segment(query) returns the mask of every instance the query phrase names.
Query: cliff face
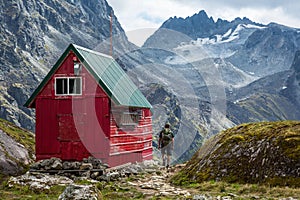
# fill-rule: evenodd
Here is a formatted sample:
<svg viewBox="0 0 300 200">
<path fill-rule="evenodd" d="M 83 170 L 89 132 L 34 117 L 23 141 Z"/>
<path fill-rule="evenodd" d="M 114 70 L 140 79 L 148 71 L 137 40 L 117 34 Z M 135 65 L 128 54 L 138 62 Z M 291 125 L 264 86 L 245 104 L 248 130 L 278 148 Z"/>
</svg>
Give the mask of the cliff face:
<svg viewBox="0 0 300 200">
<path fill-rule="evenodd" d="M 212 180 L 245 183 L 261 183 L 271 185 L 275 185 L 294 186 L 299 187 L 299 176 L 300 156 L 299 152 L 300 144 L 300 122 L 292 121 L 283 121 L 281 122 L 265 122 L 249 124 L 243 124 L 222 132 L 206 142 L 187 164 L 183 170 L 173 177 L 172 182 L 178 184 L 185 184 Z"/>
<path fill-rule="evenodd" d="M 93 49 L 100 45 L 100 49 L 105 53 L 109 53 L 109 44 L 104 42 L 110 35 L 110 18 L 112 9 L 105 0 L 69 0 L 65 1 L 51 0 L 0 0 L 0 7 L 1 11 L 0 18 L 0 43 L 1 47 L 0 52 L 0 92 L 1 90 L 0 101 L 1 106 L 0 113 L 0 117 L 7 119 L 22 127 L 32 130 L 34 130 L 34 115 L 33 111 L 23 107 L 24 103 L 46 74 L 70 42 L 89 48 Z M 113 16 L 113 28 L 112 32 L 116 36 L 116 49 L 122 51 L 126 46 L 130 46 L 124 32 L 115 16 Z"/>
</svg>

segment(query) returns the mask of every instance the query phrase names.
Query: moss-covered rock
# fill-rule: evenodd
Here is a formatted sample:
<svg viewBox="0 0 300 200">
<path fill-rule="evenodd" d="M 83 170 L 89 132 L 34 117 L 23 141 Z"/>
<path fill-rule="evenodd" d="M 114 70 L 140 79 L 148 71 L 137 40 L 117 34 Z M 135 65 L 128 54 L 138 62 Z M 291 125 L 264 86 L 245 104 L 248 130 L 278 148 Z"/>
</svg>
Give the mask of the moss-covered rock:
<svg viewBox="0 0 300 200">
<path fill-rule="evenodd" d="M 187 164 L 185 168 L 172 178 L 172 183 L 182 185 L 197 182 L 197 183 L 210 180 L 244 183 L 256 183 L 265 184 L 273 186 L 278 185 L 296 187 L 300 187 L 300 122 L 294 121 L 282 121 L 278 122 L 264 122 L 247 124 L 243 124 L 224 131 L 220 133 L 206 142 Z"/>
<path fill-rule="evenodd" d="M 24 129 L 18 127 L 12 123 L 2 119 L 0 119 L 0 174 L 9 175 L 16 175 L 21 173 L 28 169 L 30 164 L 35 160 L 34 155 L 35 150 L 34 134 Z"/>
</svg>

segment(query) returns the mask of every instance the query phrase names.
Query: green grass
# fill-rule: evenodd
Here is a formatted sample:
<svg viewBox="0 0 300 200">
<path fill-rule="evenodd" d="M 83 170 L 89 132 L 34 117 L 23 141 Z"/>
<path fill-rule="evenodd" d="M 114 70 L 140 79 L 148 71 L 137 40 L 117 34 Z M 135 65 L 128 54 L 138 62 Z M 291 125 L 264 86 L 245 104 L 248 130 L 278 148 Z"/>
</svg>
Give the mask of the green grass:
<svg viewBox="0 0 300 200">
<path fill-rule="evenodd" d="M 1 200 L 21 199 L 24 200 L 38 200 L 42 199 L 47 200 L 57 200 L 59 196 L 64 190 L 66 186 L 59 186 L 59 185 L 51 187 L 49 190 L 32 190 L 27 186 L 18 186 L 8 187 L 7 183 L 3 183 L 0 187 L 0 194 Z"/>
<path fill-rule="evenodd" d="M 134 187 L 122 186 L 121 184 L 114 182 L 110 182 L 108 183 L 104 182 L 100 182 L 96 184 L 97 188 L 101 191 L 103 199 L 104 200 L 109 200 L 113 199 L 120 200 L 139 199 L 144 199 L 144 195 L 135 188 Z"/>
</svg>

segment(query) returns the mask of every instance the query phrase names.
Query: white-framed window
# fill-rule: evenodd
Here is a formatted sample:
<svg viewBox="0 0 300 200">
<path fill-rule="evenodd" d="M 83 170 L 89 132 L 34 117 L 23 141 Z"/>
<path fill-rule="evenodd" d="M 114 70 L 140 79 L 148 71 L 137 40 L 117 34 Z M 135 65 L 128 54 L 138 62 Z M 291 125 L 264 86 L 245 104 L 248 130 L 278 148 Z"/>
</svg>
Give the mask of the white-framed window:
<svg viewBox="0 0 300 200">
<path fill-rule="evenodd" d="M 82 78 L 80 77 L 56 77 L 55 80 L 55 94 L 56 96 L 75 95 L 81 95 L 82 93 Z"/>
</svg>

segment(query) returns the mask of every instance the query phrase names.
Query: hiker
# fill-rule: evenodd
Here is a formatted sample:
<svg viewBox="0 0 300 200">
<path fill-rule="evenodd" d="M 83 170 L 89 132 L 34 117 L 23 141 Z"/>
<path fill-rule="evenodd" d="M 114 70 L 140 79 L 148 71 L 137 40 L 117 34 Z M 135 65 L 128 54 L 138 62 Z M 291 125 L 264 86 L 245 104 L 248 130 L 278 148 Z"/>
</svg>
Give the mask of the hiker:
<svg viewBox="0 0 300 200">
<path fill-rule="evenodd" d="M 166 167 L 168 168 L 170 164 L 170 160 L 172 153 L 172 152 L 174 148 L 174 136 L 171 130 L 170 129 L 170 124 L 168 123 L 166 123 L 163 129 L 159 134 L 158 148 L 161 149 L 162 158 L 164 167 L 166 163 Z"/>
</svg>

